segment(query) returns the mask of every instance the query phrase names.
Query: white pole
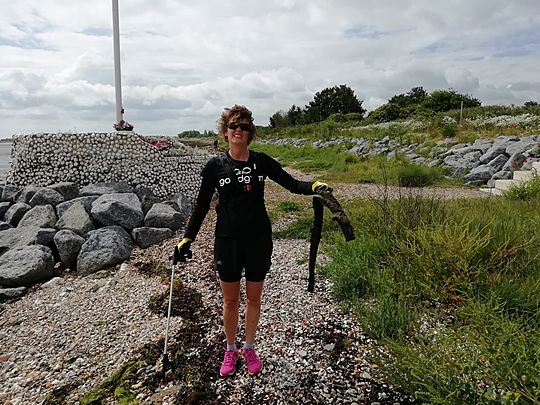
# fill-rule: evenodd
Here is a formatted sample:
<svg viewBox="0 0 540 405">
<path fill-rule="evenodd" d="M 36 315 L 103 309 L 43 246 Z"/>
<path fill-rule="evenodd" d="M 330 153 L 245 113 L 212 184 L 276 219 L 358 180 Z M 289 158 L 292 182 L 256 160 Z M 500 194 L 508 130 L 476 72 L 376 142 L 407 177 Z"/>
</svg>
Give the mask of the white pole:
<svg viewBox="0 0 540 405">
<path fill-rule="evenodd" d="M 122 108 L 121 74 L 120 59 L 120 50 L 119 27 L 119 13 L 118 0 L 112 0 L 113 22 L 113 36 L 114 56 L 115 78 L 116 111 L 116 122 L 119 122 L 123 119 Z"/>
<path fill-rule="evenodd" d="M 460 114 L 460 119 L 459 123 L 460 125 L 462 124 L 463 114 L 463 101 L 461 101 Z"/>
</svg>

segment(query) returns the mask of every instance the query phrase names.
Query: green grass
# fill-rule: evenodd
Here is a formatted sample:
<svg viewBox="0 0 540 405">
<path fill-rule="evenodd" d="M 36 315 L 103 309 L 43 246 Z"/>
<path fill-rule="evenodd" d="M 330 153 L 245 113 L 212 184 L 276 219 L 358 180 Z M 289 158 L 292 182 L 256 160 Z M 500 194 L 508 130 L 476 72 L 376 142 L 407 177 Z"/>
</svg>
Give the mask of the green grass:
<svg viewBox="0 0 540 405">
<path fill-rule="evenodd" d="M 389 160 L 382 156 L 370 158 L 362 158 L 344 151 L 344 146 L 328 148 L 314 148 L 310 146 L 298 147 L 287 145 L 269 145 L 255 144 L 252 148 L 257 151 L 265 152 L 280 161 L 283 165 L 310 173 L 316 173 L 318 178 L 333 182 L 358 183 L 368 183 L 413 186 L 438 185 L 451 185 L 456 183 L 444 178 L 444 170 L 411 163 L 400 157 Z"/>
<path fill-rule="evenodd" d="M 351 308 L 366 331 L 386 346 L 388 352 L 374 352 L 371 359 L 378 363 L 387 381 L 412 394 L 422 402 L 437 404 L 501 404 L 505 403 L 528 404 L 538 403 L 540 395 L 540 233 L 535 230 L 540 222 L 540 200 L 480 199 L 475 200 L 443 201 L 434 199 L 402 198 L 395 201 L 355 201 L 347 204 L 346 210 L 355 228 L 356 240 L 346 243 L 338 229 L 327 223 L 323 226 L 323 247 L 332 260 L 321 270 L 333 280 L 334 294 Z M 310 221 L 307 211 L 305 216 L 281 236 L 308 238 Z"/>
</svg>

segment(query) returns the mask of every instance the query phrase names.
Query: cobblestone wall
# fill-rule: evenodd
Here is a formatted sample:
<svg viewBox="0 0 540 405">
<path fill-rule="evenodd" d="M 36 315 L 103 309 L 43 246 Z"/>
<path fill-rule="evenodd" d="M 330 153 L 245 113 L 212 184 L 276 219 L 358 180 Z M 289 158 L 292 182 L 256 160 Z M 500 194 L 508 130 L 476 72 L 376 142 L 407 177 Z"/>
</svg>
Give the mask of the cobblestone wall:
<svg viewBox="0 0 540 405">
<path fill-rule="evenodd" d="M 124 181 L 133 186 L 140 184 L 153 190 L 156 196 L 165 198 L 180 192 L 194 200 L 200 184 L 200 171 L 210 157 L 207 153 L 180 145 L 181 149 L 165 152 L 146 141 L 145 137 L 129 132 L 117 132 L 113 133 L 43 133 L 13 136 L 12 166 L 5 183 L 20 186 L 31 185 L 44 186 L 65 181 L 75 182 L 81 186 L 98 182 Z"/>
</svg>

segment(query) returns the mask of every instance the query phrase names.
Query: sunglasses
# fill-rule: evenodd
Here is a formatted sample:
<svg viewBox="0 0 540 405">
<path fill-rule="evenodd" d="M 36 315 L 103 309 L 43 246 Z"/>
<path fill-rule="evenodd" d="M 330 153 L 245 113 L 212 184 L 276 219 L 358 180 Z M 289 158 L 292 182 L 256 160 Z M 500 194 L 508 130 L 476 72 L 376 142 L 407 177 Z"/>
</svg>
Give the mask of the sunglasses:
<svg viewBox="0 0 540 405">
<path fill-rule="evenodd" d="M 249 131 L 251 130 L 251 126 L 248 124 L 240 123 L 229 123 L 227 126 L 228 129 L 235 130 L 239 127 L 241 131 Z"/>
</svg>

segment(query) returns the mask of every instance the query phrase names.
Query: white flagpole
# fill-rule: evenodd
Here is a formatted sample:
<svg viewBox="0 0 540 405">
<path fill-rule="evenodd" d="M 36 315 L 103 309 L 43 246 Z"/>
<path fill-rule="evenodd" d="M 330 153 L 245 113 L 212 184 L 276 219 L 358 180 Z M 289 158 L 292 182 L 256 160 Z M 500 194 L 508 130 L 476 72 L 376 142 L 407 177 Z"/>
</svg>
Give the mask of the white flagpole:
<svg viewBox="0 0 540 405">
<path fill-rule="evenodd" d="M 116 123 L 120 122 L 123 119 L 122 106 L 121 73 L 120 60 L 120 49 L 119 26 L 119 11 L 118 0 L 112 0 L 113 22 L 113 36 L 114 56 L 115 78 L 116 111 Z"/>
</svg>

